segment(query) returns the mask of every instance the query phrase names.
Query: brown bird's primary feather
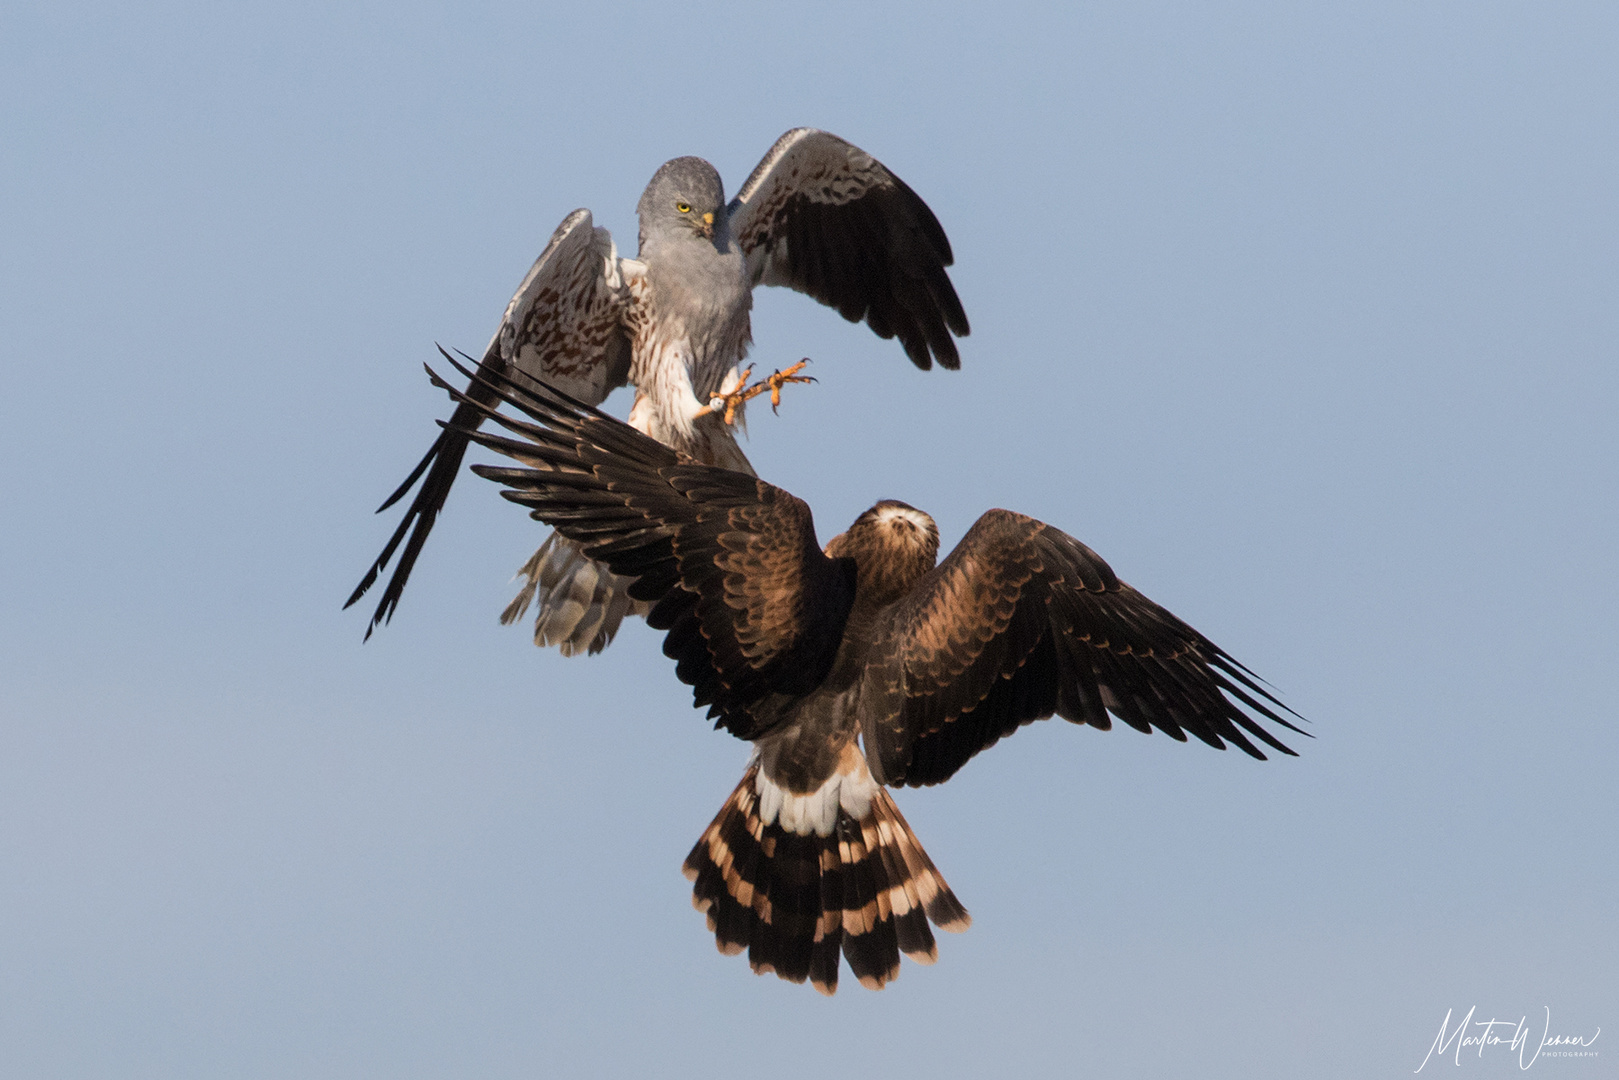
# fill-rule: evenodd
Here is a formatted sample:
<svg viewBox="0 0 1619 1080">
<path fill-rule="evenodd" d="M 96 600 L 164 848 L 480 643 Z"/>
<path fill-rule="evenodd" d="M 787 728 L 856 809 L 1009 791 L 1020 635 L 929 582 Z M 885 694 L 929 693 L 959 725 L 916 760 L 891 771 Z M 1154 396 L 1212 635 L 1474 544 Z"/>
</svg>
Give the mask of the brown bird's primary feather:
<svg viewBox="0 0 1619 1080">
<path fill-rule="evenodd" d="M 717 725 L 755 743 L 749 770 L 684 864 L 721 951 L 747 951 L 753 969 L 834 991 L 840 952 L 862 984 L 879 988 L 897 975 L 900 953 L 930 963 L 937 951 L 928 923 L 955 931 L 970 921 L 884 789 L 945 781 L 978 752 L 1028 723 L 1054 715 L 1106 731 L 1115 716 L 1133 728 L 1266 757 L 1258 744 L 1293 755 L 1264 724 L 1304 733 L 1282 714 L 1289 711 L 1251 672 L 1197 631 L 1117 578 L 1107 563 L 1082 543 L 1042 522 L 1001 509 L 985 513 L 943 562 L 937 562 L 938 531 L 931 517 L 899 501 L 880 501 L 821 549 L 806 504 L 756 477 L 700 464 L 551 387 L 530 388 L 462 369 L 482 389 L 516 405 L 530 420 L 501 416 L 431 376 L 465 406 L 480 407 L 515 437 L 469 432 L 469 437 L 516 460 L 521 467 L 473 466 L 476 473 L 506 486 L 504 494 L 632 583 L 628 595 L 652 606 L 648 623 L 667 632 L 663 650 Z"/>
</svg>

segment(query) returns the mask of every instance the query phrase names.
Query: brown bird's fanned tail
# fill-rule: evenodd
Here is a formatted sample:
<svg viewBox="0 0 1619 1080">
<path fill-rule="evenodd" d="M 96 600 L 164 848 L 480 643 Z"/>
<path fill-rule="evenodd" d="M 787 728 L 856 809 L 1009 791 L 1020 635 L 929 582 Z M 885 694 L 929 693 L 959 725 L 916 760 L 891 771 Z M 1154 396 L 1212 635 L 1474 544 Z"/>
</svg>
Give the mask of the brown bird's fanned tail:
<svg viewBox="0 0 1619 1080">
<path fill-rule="evenodd" d="M 935 867 L 885 789 L 878 789 L 863 820 L 840 810 L 831 836 L 798 835 L 761 820 L 754 762 L 685 861 L 684 872 L 694 883 L 693 906 L 704 912 L 719 949 L 728 956 L 747 950 L 751 969 L 795 982 L 809 981 L 823 994 L 832 995 L 837 987 L 840 952 L 861 984 L 875 991 L 898 976 L 901 953 L 927 965 L 938 957 L 929 922 L 952 933 L 967 929 L 971 919 Z"/>
<path fill-rule="evenodd" d="M 607 567 L 585 555 L 578 543 L 553 532 L 518 572 L 527 580 L 499 618 L 504 626 L 522 619 L 532 602 L 538 601 L 533 640 L 538 647 L 558 646 L 563 656 L 600 653 L 613 639 L 626 615 L 645 615 L 652 605 L 631 599 L 627 591 L 634 580 L 613 574 Z"/>
</svg>

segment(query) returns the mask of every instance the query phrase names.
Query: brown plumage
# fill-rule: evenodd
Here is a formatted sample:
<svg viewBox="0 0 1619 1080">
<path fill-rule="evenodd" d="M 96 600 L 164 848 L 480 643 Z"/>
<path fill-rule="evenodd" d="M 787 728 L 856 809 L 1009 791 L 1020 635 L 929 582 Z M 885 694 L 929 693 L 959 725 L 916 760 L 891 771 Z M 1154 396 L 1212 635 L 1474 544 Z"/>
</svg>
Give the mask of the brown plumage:
<svg viewBox="0 0 1619 1080">
<path fill-rule="evenodd" d="M 901 952 L 920 963 L 933 964 L 938 952 L 928 921 L 955 933 L 966 929 L 971 919 L 939 874 L 887 792 L 877 788 L 868 814 L 859 820 L 840 810 L 831 833 L 801 835 L 760 819 L 758 787 L 760 764 L 755 760 L 686 859 L 682 870 L 694 884 L 693 905 L 705 914 L 719 950 L 731 956 L 746 950 L 753 970 L 797 982 L 807 980 L 828 996 L 837 990 L 840 951 L 861 985 L 877 990 L 898 976 Z M 859 751 L 850 743 L 845 757 L 859 758 Z"/>
<path fill-rule="evenodd" d="M 1032 721 L 1053 716 L 1107 730 L 1114 715 L 1133 727 L 1265 757 L 1255 742 L 1292 754 L 1260 721 L 1299 731 L 1256 677 L 1204 636 L 1120 580 L 1100 557 L 1071 536 L 1033 519 L 1001 509 L 985 513 L 941 564 L 933 519 L 900 501 L 880 501 L 821 549 L 807 504 L 755 477 L 700 464 L 557 391 L 484 379 L 461 369 L 538 423 L 490 415 L 520 439 L 474 433 L 474 440 L 517 460 L 523 468 L 473 468 L 632 584 L 628 595 L 651 606 L 648 624 L 667 632 L 663 650 L 717 725 L 755 744 L 755 756 L 742 780 L 684 865 L 722 952 L 747 951 L 753 968 L 834 991 L 840 950 L 861 982 L 875 989 L 897 975 L 900 952 L 930 963 L 936 952 L 928 923 L 963 930 L 969 920 L 883 788 L 944 782 L 978 751 Z M 433 375 L 459 402 L 470 400 Z"/>
</svg>

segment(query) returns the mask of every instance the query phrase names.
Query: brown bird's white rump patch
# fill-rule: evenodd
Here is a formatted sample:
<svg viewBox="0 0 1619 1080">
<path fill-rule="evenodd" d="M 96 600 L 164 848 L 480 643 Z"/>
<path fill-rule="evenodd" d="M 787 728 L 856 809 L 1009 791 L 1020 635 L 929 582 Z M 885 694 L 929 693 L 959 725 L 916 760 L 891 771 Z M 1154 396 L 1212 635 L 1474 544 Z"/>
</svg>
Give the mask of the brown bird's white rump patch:
<svg viewBox="0 0 1619 1080">
<path fill-rule="evenodd" d="M 765 825 L 779 824 L 783 831 L 800 835 L 830 836 L 835 829 L 840 811 L 859 822 L 868 816 L 872 799 L 878 788 L 857 745 L 851 740 L 843 749 L 836 772 L 811 793 L 795 793 L 785 785 L 772 780 L 764 769 L 756 770 L 760 818 Z"/>
</svg>

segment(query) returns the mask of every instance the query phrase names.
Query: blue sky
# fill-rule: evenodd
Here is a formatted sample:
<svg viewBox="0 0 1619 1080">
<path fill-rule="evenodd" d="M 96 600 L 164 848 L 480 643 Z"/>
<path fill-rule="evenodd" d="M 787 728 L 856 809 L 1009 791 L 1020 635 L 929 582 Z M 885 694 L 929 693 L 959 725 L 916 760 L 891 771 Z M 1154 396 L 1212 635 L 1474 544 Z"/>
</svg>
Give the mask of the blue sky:
<svg viewBox="0 0 1619 1080">
<path fill-rule="evenodd" d="M 14 5 L 0 19 L 0 315 L 9 348 L 0 437 L 0 1058 L 27 1077 L 819 1076 L 844 1066 L 941 1074 L 1365 1078 L 1411 1074 L 1448 1010 L 1619 1032 L 1616 700 L 1619 347 L 1619 13 L 1603 4 L 1164 5 L 827 5 L 793 8 L 692 6 Z M 1313 723 L 1299 759 L 1262 763 L 1154 736 L 1038 724 L 976 759 L 949 784 L 897 798 L 976 923 L 879 995 L 847 983 L 830 1002 L 716 954 L 678 865 L 742 772 L 747 747 L 703 723 L 644 625 L 597 658 L 565 660 L 494 620 L 541 531 L 481 481 L 461 482 L 392 624 L 363 646 L 364 613 L 338 608 L 394 522 L 369 513 L 420 456 L 447 407 L 419 370 L 435 344 L 480 350 L 517 282 L 561 216 L 583 204 L 632 252 L 638 193 L 666 157 L 704 155 L 735 189 L 777 134 L 799 124 L 834 130 L 879 157 L 931 203 L 955 245 L 954 279 L 973 323 L 960 373 L 914 371 L 898 347 L 790 292 L 757 297 L 754 358 L 767 369 L 810 355 L 820 382 L 753 416 L 747 451 L 761 474 L 811 502 L 825 538 L 881 496 L 928 509 L 951 544 L 985 508 L 1004 505 L 1058 525 L 1266 678 Z M 1569 1078 L 1606 1075 L 1606 1052 L 1533 1066 Z M 1496 1049 L 1445 1071 L 1504 1076 L 1519 1066 Z"/>
</svg>

